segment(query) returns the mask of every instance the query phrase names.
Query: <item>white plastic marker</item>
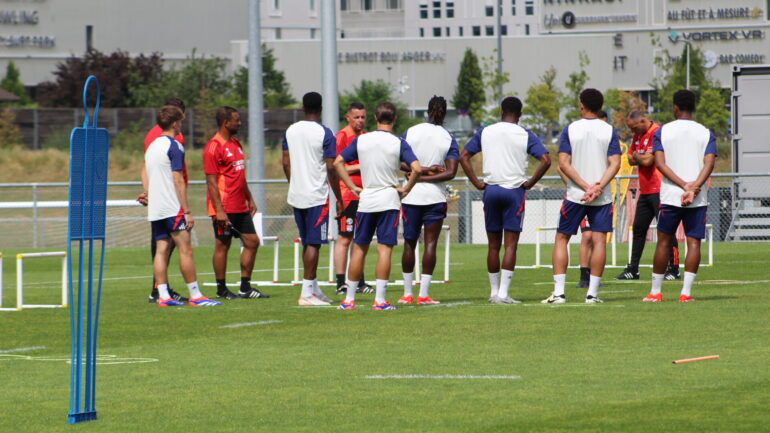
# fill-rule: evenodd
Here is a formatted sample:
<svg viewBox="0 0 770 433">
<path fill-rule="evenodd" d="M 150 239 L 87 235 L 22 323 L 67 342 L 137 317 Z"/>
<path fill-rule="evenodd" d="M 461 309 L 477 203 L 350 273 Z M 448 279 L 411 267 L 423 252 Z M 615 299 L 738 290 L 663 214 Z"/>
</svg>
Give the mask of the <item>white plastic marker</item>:
<svg viewBox="0 0 770 433">
<path fill-rule="evenodd" d="M 265 320 L 267 321 L 251 322 L 239 323 L 220 326 L 219 328 L 235 328 L 252 326 L 267 325 L 267 324 L 282 323 L 282 320 Z"/>
<path fill-rule="evenodd" d="M 680 364 L 684 363 L 700 361 L 714 359 L 718 359 L 720 355 L 710 355 L 708 356 L 690 358 L 675 360 L 671 363 L 676 364 Z"/>
<path fill-rule="evenodd" d="M 492 379 L 501 380 L 521 379 L 521 376 L 493 375 L 371 375 L 369 376 L 365 376 L 366 379 Z"/>
</svg>

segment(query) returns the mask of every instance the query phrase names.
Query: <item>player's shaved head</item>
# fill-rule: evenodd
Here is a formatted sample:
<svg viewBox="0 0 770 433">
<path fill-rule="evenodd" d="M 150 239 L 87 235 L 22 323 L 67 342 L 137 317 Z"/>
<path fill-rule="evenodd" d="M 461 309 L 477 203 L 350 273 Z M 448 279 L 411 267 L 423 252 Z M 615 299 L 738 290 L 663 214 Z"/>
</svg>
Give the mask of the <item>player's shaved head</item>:
<svg viewBox="0 0 770 433">
<path fill-rule="evenodd" d="M 694 112 L 696 105 L 696 100 L 695 93 L 690 90 L 683 89 L 676 92 L 673 97 L 673 104 L 678 107 L 680 111 L 687 112 Z"/>
<path fill-rule="evenodd" d="M 232 114 L 238 112 L 238 110 L 232 107 L 224 106 L 217 109 L 216 115 L 216 119 L 218 127 L 220 127 L 227 121 L 232 120 Z"/>
<path fill-rule="evenodd" d="M 596 89 L 591 88 L 587 88 L 582 91 L 579 96 L 580 102 L 585 108 L 588 111 L 595 114 L 599 112 L 602 108 L 604 102 L 604 98 L 601 92 Z"/>
<path fill-rule="evenodd" d="M 396 118 L 396 108 L 394 104 L 390 102 L 381 102 L 376 106 L 375 111 L 375 118 L 376 122 L 381 124 L 388 125 L 394 125 Z"/>
<path fill-rule="evenodd" d="M 349 103 L 346 113 L 350 113 L 353 109 L 361 110 L 365 109 L 365 107 L 363 103 L 356 101 Z"/>
<path fill-rule="evenodd" d="M 303 111 L 307 114 L 317 114 L 321 113 L 322 109 L 322 97 L 319 93 L 315 92 L 309 92 L 304 95 L 302 99 L 303 107 Z"/>
<path fill-rule="evenodd" d="M 511 114 L 517 117 L 517 118 L 521 116 L 522 109 L 523 105 L 520 99 L 516 97 L 507 97 L 502 100 L 501 104 L 501 108 L 502 114 Z"/>
<path fill-rule="evenodd" d="M 156 118 L 157 123 L 160 128 L 164 131 L 169 130 L 172 125 L 176 122 L 180 121 L 184 119 L 184 114 L 180 108 L 176 106 L 170 105 L 164 105 L 158 112 Z"/>
</svg>

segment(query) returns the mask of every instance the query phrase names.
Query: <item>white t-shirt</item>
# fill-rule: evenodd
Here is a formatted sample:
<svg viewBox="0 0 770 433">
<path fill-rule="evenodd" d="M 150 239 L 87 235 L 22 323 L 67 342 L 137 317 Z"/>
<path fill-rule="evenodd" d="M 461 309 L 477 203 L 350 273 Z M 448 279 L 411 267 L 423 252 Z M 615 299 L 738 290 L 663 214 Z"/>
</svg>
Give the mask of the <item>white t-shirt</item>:
<svg viewBox="0 0 770 433">
<path fill-rule="evenodd" d="M 325 204 L 328 198 L 329 191 L 325 158 L 336 158 L 336 138 L 330 129 L 317 122 L 304 120 L 292 124 L 286 131 L 282 146 L 283 151 L 289 151 L 291 170 L 290 183 L 287 198 L 288 204 L 299 209 L 305 209 Z"/>
<path fill-rule="evenodd" d="M 148 181 L 148 221 L 156 221 L 177 216 L 182 209 L 174 185 L 172 171 L 182 171 L 184 167 L 184 147 L 172 137 L 162 135 L 154 140 L 148 147 L 145 153 L 145 165 Z"/>
<path fill-rule="evenodd" d="M 704 165 L 704 156 L 708 154 L 716 154 L 716 141 L 714 136 L 706 127 L 692 120 L 679 119 L 663 125 L 653 136 L 653 152 L 664 151 L 666 164 L 679 177 L 686 182 L 694 181 L 698 176 Z M 660 203 L 682 208 L 681 200 L 684 190 L 663 175 L 660 190 Z M 686 208 L 707 206 L 707 187 L 703 187 L 691 205 Z"/>
<path fill-rule="evenodd" d="M 359 161 L 363 187 L 359 200 L 358 211 L 369 213 L 400 209 L 401 204 L 399 195 L 396 189 L 400 176 L 400 164 L 402 160 L 408 165 L 417 159 L 408 143 L 404 140 L 388 132 L 380 130 L 361 135 L 352 141 L 350 145 L 340 153 L 346 162 L 355 160 Z"/>
<path fill-rule="evenodd" d="M 483 174 L 485 183 L 511 189 L 519 188 L 527 179 L 528 155 L 538 159 L 548 152 L 538 137 L 531 132 L 515 123 L 501 121 L 481 129 L 469 140 L 464 149 L 472 155 L 483 151 Z"/>
<path fill-rule="evenodd" d="M 459 159 L 459 149 L 456 141 L 444 127 L 428 123 L 423 123 L 410 128 L 404 133 L 403 137 L 411 147 L 415 155 L 423 167 L 438 166 L 445 167 L 445 159 Z M 446 202 L 446 192 L 443 182 L 418 182 L 401 203 L 413 205 L 427 205 Z"/>
<path fill-rule="evenodd" d="M 589 184 L 593 184 L 601 180 L 608 166 L 608 156 L 621 154 L 619 140 L 616 132 L 612 126 L 603 120 L 597 119 L 580 119 L 569 124 L 562 132 L 560 138 L 559 152 L 571 154 L 571 164 L 582 178 Z M 566 199 L 572 202 L 589 206 L 602 206 L 612 202 L 611 188 L 605 188 L 600 196 L 590 203 L 580 202 L 586 192 L 573 182 L 568 180 Z"/>
</svg>

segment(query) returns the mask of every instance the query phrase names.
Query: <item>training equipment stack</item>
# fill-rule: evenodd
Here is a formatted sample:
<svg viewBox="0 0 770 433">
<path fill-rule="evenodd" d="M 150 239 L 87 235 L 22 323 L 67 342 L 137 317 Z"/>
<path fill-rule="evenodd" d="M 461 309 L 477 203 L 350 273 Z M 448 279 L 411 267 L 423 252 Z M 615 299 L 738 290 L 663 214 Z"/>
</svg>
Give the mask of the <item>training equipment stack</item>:
<svg viewBox="0 0 770 433">
<path fill-rule="evenodd" d="M 105 232 L 109 139 L 108 130 L 97 127 L 100 93 L 99 82 L 95 76 L 89 76 L 83 89 L 84 120 L 83 127 L 72 129 L 70 144 L 70 169 L 69 192 L 68 237 L 69 292 L 71 320 L 71 377 L 70 408 L 67 419 L 70 424 L 96 419 L 95 398 L 95 382 L 96 348 L 105 248 Z M 93 122 L 90 126 L 87 103 L 88 86 L 93 82 L 96 87 L 96 100 L 93 116 Z M 94 279 L 94 240 L 101 240 L 98 280 Z M 77 273 L 72 272 L 72 243 L 77 241 L 78 267 Z M 84 256 L 86 245 L 88 254 L 86 263 Z"/>
</svg>

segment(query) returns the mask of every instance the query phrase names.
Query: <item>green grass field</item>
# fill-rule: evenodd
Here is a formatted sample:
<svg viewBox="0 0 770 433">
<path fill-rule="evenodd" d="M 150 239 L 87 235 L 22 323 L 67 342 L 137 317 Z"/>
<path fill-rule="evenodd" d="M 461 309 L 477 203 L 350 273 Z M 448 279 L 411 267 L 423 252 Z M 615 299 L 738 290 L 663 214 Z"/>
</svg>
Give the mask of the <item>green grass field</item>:
<svg viewBox="0 0 770 433">
<path fill-rule="evenodd" d="M 145 302 L 151 280 L 147 249 L 108 249 L 98 351 L 105 362 L 97 367 L 97 420 L 71 427 L 65 423 L 69 404 L 69 313 L 65 309 L 0 312 L 1 432 L 576 432 L 770 432 L 768 389 L 770 385 L 770 278 L 767 271 L 770 243 L 717 244 L 714 267 L 702 267 L 692 293 L 698 302 L 678 304 L 679 282 L 665 282 L 663 304 L 641 303 L 649 288 L 649 269 L 642 270 L 643 280 L 623 283 L 610 279 L 620 270 L 607 269 L 602 305 L 583 305 L 584 290 L 574 288 L 578 271 L 568 273 L 567 305 L 545 307 L 538 302 L 550 293 L 550 269 L 518 270 L 510 293 L 524 305 L 504 306 L 486 304 L 488 294 L 484 246 L 453 246 L 451 283 L 434 285 L 431 294 L 445 303 L 441 306 L 400 308 L 396 311 L 374 312 L 368 308 L 373 295 L 360 295 L 357 311 L 296 307 L 298 287 L 265 287 L 272 299 L 228 301 L 222 308 L 158 308 Z M 26 265 L 28 302 L 56 302 L 59 262 L 49 259 Z M 5 306 L 14 305 L 15 251 L 5 251 Z M 512 379 L 369 379 L 368 375 L 519 376 Z M 210 247 L 195 250 L 201 282 L 211 281 Z M 672 359 L 718 354 L 720 359 L 673 366 Z M 257 269 L 270 268 L 273 253 L 268 247 L 260 253 Z M 171 285 L 178 290 L 183 287 L 175 262 Z M 532 246 L 522 247 L 522 262 L 532 263 Z M 400 287 L 392 286 L 388 298 L 393 303 L 400 295 Z M 282 266 L 290 266 L 290 249 L 283 249 Z M 226 325 L 270 321 L 261 325 L 221 328 Z M 266 279 L 270 272 L 259 272 L 254 279 Z"/>
</svg>

